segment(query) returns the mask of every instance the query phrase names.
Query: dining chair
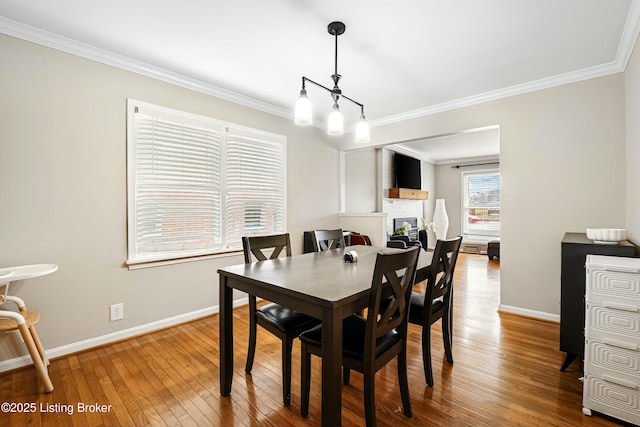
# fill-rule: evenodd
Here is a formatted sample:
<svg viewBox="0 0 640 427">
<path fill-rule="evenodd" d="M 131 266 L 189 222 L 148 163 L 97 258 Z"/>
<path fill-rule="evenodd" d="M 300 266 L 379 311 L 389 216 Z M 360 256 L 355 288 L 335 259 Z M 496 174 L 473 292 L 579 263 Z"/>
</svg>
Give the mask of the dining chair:
<svg viewBox="0 0 640 427">
<path fill-rule="evenodd" d="M 320 324 L 320 320 L 275 303 L 269 303 L 258 308 L 256 296 L 249 293 L 249 341 L 247 359 L 245 369 L 245 373 L 251 373 L 255 355 L 257 335 L 257 325 L 259 325 L 280 339 L 282 343 L 283 402 L 287 407 L 290 403 L 291 375 L 291 357 L 293 341 L 298 337 L 300 333 Z M 285 256 L 291 256 L 290 235 L 286 233 L 277 235 L 242 237 L 245 263 L 258 262 L 277 258 L 284 252 Z"/>
<path fill-rule="evenodd" d="M 342 358 L 342 368 L 356 370 L 364 375 L 364 401 L 366 425 L 372 427 L 376 425 L 375 408 L 375 373 L 396 357 L 397 369 L 404 416 L 412 417 L 407 374 L 406 350 L 408 301 L 414 282 L 419 250 L 418 246 L 402 251 L 377 254 L 369 297 L 368 313 L 366 317 L 355 314 L 343 319 Z M 308 415 L 311 369 L 311 355 L 321 356 L 322 348 L 322 324 L 300 334 L 301 346 L 301 414 L 304 418 Z M 383 311 L 380 305 L 384 289 L 391 293 L 390 302 Z M 348 384 L 347 376 L 344 384 Z"/>
<path fill-rule="evenodd" d="M 344 234 L 342 229 L 336 229 L 334 230 L 314 230 L 312 233 L 312 239 L 315 252 L 319 252 L 331 249 L 344 248 L 345 246 Z"/>
<path fill-rule="evenodd" d="M 372 246 L 372 243 L 370 238 L 368 235 L 364 235 L 356 232 L 351 232 L 350 235 L 350 244 L 353 245 L 359 245 Z"/>
<path fill-rule="evenodd" d="M 422 350 L 425 379 L 428 385 L 433 387 L 434 383 L 431 359 L 431 326 L 437 321 L 442 319 L 442 332 L 446 359 L 449 364 L 453 364 L 452 350 L 453 286 L 453 278 L 462 238 L 460 237 L 448 240 L 437 240 L 432 262 L 427 271 L 426 288 L 424 294 L 420 292 L 412 292 L 410 298 L 409 323 L 416 324 L 422 326 Z"/>
</svg>

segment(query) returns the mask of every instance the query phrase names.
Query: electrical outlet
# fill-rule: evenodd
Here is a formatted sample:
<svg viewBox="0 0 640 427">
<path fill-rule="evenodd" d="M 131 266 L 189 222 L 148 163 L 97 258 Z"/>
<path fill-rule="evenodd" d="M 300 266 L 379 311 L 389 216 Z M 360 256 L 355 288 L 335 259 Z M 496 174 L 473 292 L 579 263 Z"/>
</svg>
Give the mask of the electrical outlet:
<svg viewBox="0 0 640 427">
<path fill-rule="evenodd" d="M 114 321 L 121 320 L 124 318 L 123 307 L 123 303 L 119 303 L 117 304 L 112 304 L 110 307 L 110 321 Z"/>
</svg>

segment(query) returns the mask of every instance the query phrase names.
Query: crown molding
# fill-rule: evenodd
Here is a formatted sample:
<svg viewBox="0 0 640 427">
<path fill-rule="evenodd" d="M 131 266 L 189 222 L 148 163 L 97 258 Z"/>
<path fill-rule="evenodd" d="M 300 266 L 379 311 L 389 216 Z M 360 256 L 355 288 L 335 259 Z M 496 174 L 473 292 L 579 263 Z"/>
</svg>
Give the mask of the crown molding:
<svg viewBox="0 0 640 427">
<path fill-rule="evenodd" d="M 382 126 L 453 110 L 480 104 L 501 99 L 573 83 L 617 73 L 624 71 L 624 68 L 615 62 L 607 64 L 538 80 L 476 95 L 418 109 L 395 115 L 389 116 L 379 119 L 373 120 L 369 122 L 371 127 Z"/>
<path fill-rule="evenodd" d="M 213 96 L 251 108 L 293 120 L 293 112 L 289 110 L 195 79 L 151 65 L 141 61 L 52 33 L 5 18 L 0 16 L 0 33 L 38 44 L 128 71 L 139 74 L 182 87 Z"/>
<path fill-rule="evenodd" d="M 640 33 L 640 1 L 636 0 L 632 0 L 631 3 L 630 8 L 616 56 L 616 61 L 623 70 L 623 72 L 626 68 L 634 49 L 636 41 Z"/>
<path fill-rule="evenodd" d="M 176 73 L 121 55 L 5 18 L 0 16 L 0 33 L 18 38 L 102 63 L 216 97 L 274 115 L 293 120 L 294 115 L 292 110 L 280 107 L 195 79 Z M 505 98 L 622 72 L 625 70 L 640 32 L 640 0 L 632 0 L 631 4 L 615 60 L 609 63 L 484 93 L 369 121 L 371 127 L 382 126 L 470 106 L 476 105 Z M 345 133 L 352 133 L 356 126 L 350 126 L 345 129 Z"/>
<path fill-rule="evenodd" d="M 631 56 L 640 32 L 640 0 L 632 0 L 616 55 L 615 60 L 609 63 L 534 81 L 451 101 L 369 121 L 370 127 L 382 126 L 443 112 L 528 93 L 609 75 L 617 73 L 624 72 Z"/>
</svg>

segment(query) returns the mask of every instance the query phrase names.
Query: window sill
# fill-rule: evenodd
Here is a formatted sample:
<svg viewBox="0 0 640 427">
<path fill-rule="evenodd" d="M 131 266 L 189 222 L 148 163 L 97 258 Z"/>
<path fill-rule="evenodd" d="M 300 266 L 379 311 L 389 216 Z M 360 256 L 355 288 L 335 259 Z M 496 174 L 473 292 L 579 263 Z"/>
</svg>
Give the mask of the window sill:
<svg viewBox="0 0 640 427">
<path fill-rule="evenodd" d="M 125 264 L 129 270 L 135 270 L 155 267 L 199 261 L 224 258 L 241 255 L 243 250 L 239 249 L 226 252 L 211 254 L 169 259 L 149 260 L 137 260 L 133 261 L 129 260 L 125 261 Z"/>
</svg>

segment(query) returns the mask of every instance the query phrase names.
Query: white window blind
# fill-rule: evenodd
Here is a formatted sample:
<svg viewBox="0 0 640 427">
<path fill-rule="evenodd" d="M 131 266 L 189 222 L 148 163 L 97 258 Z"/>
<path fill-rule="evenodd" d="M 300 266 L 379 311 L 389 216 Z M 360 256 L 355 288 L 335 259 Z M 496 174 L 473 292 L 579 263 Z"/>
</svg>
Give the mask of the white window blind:
<svg viewBox="0 0 640 427">
<path fill-rule="evenodd" d="M 249 135 L 229 130 L 226 141 L 226 231 L 229 248 L 241 248 L 241 236 L 265 234 L 272 232 L 285 232 L 284 182 L 285 160 L 282 144 L 258 139 Z"/>
<path fill-rule="evenodd" d="M 129 100 L 128 163 L 128 264 L 175 259 L 215 253 L 241 248 L 242 235 L 280 233 L 286 230 L 285 149 L 284 137 L 234 125 L 208 118 Z"/>
<path fill-rule="evenodd" d="M 500 175 L 498 171 L 477 171 L 475 172 L 463 173 L 463 197 L 462 228 L 464 234 L 477 235 L 500 236 Z"/>
</svg>

